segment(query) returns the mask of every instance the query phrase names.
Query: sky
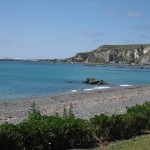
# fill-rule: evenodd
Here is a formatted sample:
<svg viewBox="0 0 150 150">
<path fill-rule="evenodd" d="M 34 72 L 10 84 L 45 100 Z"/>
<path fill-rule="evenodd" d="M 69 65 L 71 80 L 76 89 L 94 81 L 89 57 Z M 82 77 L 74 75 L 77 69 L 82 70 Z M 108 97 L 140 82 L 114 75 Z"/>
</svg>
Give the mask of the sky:
<svg viewBox="0 0 150 150">
<path fill-rule="evenodd" d="M 150 0 L 0 0 L 0 58 L 40 59 L 44 59 L 67 58 L 73 56 L 79 52 L 85 52 L 93 50 L 102 45 L 107 44 L 150 44 Z"/>
</svg>

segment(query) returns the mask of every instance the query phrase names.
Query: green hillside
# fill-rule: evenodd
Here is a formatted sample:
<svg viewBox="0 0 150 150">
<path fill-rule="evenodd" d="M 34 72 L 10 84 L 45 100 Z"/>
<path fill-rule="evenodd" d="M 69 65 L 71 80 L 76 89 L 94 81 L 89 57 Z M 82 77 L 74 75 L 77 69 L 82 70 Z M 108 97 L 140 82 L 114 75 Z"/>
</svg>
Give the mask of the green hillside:
<svg viewBox="0 0 150 150">
<path fill-rule="evenodd" d="M 67 60 L 73 62 L 86 63 L 91 63 L 106 64 L 111 63 L 128 64 L 141 64 L 139 65 L 148 64 L 149 66 L 150 62 L 150 44 L 134 44 L 130 45 L 105 45 L 101 46 L 94 50 L 89 52 L 79 53 L 78 53 L 73 57 L 72 57 Z"/>
</svg>

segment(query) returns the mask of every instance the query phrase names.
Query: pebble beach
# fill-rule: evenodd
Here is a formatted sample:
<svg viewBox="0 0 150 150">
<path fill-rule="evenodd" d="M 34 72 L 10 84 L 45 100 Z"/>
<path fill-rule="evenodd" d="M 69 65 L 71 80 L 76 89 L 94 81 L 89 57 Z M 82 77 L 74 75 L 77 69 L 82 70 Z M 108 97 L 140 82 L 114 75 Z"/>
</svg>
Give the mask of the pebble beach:
<svg viewBox="0 0 150 150">
<path fill-rule="evenodd" d="M 29 111 L 33 102 L 35 102 L 42 114 L 50 115 L 54 115 L 55 113 L 59 113 L 61 116 L 65 107 L 68 111 L 69 108 L 72 103 L 72 110 L 75 116 L 79 118 L 88 119 L 94 116 L 95 115 L 99 115 L 100 113 L 104 113 L 108 115 L 117 114 L 122 114 L 126 112 L 126 108 L 129 107 L 133 106 L 137 104 L 142 104 L 147 101 L 150 101 L 150 85 L 137 85 L 135 86 L 119 87 L 115 87 L 107 89 L 99 89 L 90 91 L 78 92 L 73 92 L 61 94 L 47 96 L 39 97 L 31 97 L 23 99 L 19 99 L 10 101 L 0 101 L 0 124 L 7 122 L 16 124 L 22 121 L 27 118 L 28 114 Z"/>
</svg>

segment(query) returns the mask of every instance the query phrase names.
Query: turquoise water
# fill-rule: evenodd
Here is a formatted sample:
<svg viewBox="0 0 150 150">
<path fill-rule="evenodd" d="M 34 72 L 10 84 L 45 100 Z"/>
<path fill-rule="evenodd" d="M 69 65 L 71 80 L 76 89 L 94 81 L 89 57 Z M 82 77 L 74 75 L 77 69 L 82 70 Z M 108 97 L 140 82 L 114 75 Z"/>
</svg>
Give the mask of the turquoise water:
<svg viewBox="0 0 150 150">
<path fill-rule="evenodd" d="M 94 88 L 101 88 L 100 86 L 88 85 L 84 84 L 83 82 L 86 78 L 91 77 L 99 79 L 103 79 L 109 83 L 109 85 L 101 86 L 104 88 L 123 85 L 147 84 L 150 84 L 150 69 L 140 69 L 140 67 L 121 67 L 105 65 L 88 66 L 81 64 L 66 64 L 52 63 L 30 62 L 18 62 L 0 61 L 0 100 L 12 100 L 17 98 L 21 98 L 33 96 L 44 96 L 52 94 L 60 93 L 71 92 L 86 90 L 90 90 Z"/>
</svg>

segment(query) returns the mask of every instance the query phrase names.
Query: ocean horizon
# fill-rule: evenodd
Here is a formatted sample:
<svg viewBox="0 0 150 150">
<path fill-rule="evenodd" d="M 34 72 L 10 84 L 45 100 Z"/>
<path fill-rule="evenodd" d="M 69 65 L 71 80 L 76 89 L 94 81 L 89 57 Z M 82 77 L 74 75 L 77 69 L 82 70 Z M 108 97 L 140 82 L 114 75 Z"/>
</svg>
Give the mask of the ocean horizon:
<svg viewBox="0 0 150 150">
<path fill-rule="evenodd" d="M 138 66 L 123 66 L 101 65 L 95 65 L 75 64 L 59 63 L 37 62 L 30 62 L 4 61 L 0 61 L 0 101 L 21 99 L 27 97 L 42 96 L 46 96 L 56 94 L 74 92 L 83 91 L 87 91 L 97 89 L 102 89 L 111 88 L 119 86 L 129 86 L 143 84 L 150 84 L 150 68 L 145 68 Z M 88 78 L 94 78 L 108 82 L 108 85 L 88 85 L 82 82 Z"/>
</svg>

